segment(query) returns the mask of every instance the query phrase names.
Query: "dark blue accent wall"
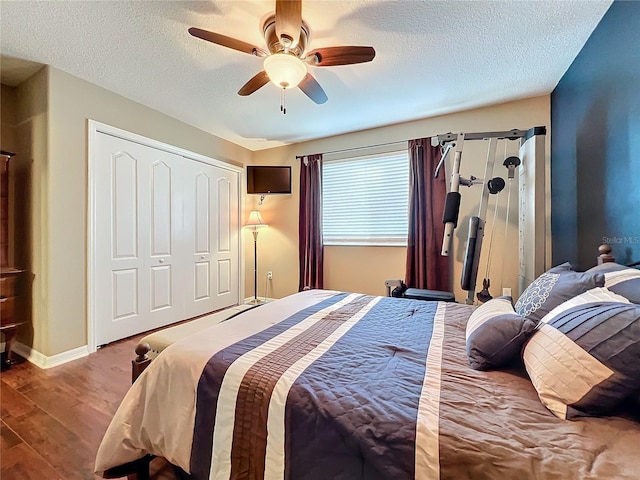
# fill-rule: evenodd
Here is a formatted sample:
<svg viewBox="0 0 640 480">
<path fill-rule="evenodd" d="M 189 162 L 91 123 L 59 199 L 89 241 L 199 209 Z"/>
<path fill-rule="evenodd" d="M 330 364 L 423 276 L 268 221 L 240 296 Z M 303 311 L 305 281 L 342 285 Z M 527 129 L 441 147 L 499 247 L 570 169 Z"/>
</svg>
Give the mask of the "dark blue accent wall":
<svg viewBox="0 0 640 480">
<path fill-rule="evenodd" d="M 594 265 L 598 245 L 609 242 L 619 263 L 640 262 L 640 1 L 616 1 L 611 6 L 551 95 L 551 115 L 552 255 L 554 264 L 571 261 L 584 268 Z"/>
</svg>

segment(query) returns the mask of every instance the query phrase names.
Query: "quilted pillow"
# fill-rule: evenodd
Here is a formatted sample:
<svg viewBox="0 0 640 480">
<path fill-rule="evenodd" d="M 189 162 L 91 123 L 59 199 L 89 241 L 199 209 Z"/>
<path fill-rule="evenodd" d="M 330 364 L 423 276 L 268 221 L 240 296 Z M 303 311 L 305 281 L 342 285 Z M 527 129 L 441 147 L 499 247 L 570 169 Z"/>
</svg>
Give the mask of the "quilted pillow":
<svg viewBox="0 0 640 480">
<path fill-rule="evenodd" d="M 573 271 L 569 262 L 549 269 L 526 288 L 515 305 L 515 312 L 537 322 L 539 321 L 554 308 L 564 302 L 590 289 L 603 286 L 605 281 L 603 273 L 597 272 L 577 272 Z"/>
<path fill-rule="evenodd" d="M 604 288 L 596 288 L 565 302 L 546 315 L 536 331 L 525 346 L 523 353 L 525 367 L 542 402 L 558 417 L 567 418 L 613 414 L 617 407 L 640 390 L 640 370 L 637 365 L 640 354 L 640 305 L 636 305 Z"/>
<path fill-rule="evenodd" d="M 623 270 L 605 273 L 605 287 L 614 292 L 626 298 L 633 303 L 640 304 L 640 270 L 629 268 Z"/>
<path fill-rule="evenodd" d="M 588 272 L 604 273 L 605 278 L 605 282 L 604 286 L 615 293 L 623 296 L 633 303 L 640 304 L 640 270 L 613 263 L 605 263 L 592 268 Z"/>
<path fill-rule="evenodd" d="M 514 310 L 511 297 L 497 297 L 483 304 L 472 313 L 468 321 L 466 329 L 466 350 L 472 368 L 479 370 L 486 370 L 506 365 L 518 356 L 524 343 L 535 330 L 536 322 L 517 315 Z"/>
</svg>

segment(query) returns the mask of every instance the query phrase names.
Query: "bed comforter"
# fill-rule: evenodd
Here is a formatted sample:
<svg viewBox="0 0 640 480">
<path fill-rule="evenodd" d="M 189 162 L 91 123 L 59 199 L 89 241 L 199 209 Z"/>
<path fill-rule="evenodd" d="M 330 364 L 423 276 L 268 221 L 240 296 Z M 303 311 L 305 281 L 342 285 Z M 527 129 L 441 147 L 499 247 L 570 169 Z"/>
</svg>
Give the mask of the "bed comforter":
<svg viewBox="0 0 640 480">
<path fill-rule="evenodd" d="M 621 417 L 560 420 L 544 409 L 526 376 L 520 370 L 481 372 L 470 369 L 465 353 L 464 327 L 473 307 L 450 303 L 425 302 L 314 289 L 267 304 L 183 340 L 167 348 L 136 381 L 124 399 L 104 437 L 95 463 L 98 473 L 151 454 L 161 456 L 190 473 L 195 480 L 218 479 L 477 479 L 636 479 L 640 470 L 640 423 Z"/>
</svg>

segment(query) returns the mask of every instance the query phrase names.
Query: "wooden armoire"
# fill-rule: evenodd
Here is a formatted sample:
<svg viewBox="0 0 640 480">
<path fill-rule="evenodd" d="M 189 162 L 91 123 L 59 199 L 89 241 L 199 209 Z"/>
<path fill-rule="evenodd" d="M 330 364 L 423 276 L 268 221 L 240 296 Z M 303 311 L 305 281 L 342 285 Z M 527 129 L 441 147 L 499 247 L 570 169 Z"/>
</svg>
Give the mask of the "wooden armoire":
<svg viewBox="0 0 640 480">
<path fill-rule="evenodd" d="M 18 282 L 23 271 L 12 265 L 9 258 L 9 248 L 10 244 L 9 227 L 11 217 L 9 195 L 9 172 L 11 158 L 16 154 L 1 149 L 0 154 L 0 331 L 3 335 L 5 344 L 1 362 L 2 368 L 8 368 L 13 362 L 11 350 L 18 328 L 24 321 L 16 311 L 16 295 Z"/>
</svg>

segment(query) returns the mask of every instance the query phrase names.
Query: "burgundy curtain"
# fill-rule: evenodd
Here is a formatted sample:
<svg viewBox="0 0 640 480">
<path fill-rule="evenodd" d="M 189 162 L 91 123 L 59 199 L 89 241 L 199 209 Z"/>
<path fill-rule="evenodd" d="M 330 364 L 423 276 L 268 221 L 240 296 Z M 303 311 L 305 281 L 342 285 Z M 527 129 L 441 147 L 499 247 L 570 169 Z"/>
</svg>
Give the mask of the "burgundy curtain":
<svg viewBox="0 0 640 480">
<path fill-rule="evenodd" d="M 450 291 L 449 268 L 449 257 L 440 256 L 444 231 L 444 226 L 442 222 L 446 191 L 446 179 L 442 172 L 437 179 L 433 175 L 436 167 L 441 158 L 440 148 L 431 146 L 430 138 L 424 138 L 409 141 L 410 188 L 409 197 L 409 226 L 405 282 L 409 287 L 434 290 Z"/>
<path fill-rule="evenodd" d="M 299 246 L 299 266 L 300 272 L 299 291 L 309 288 L 323 288 L 323 256 L 322 221 L 322 154 L 304 156 L 301 162 L 300 171 Z"/>
</svg>

